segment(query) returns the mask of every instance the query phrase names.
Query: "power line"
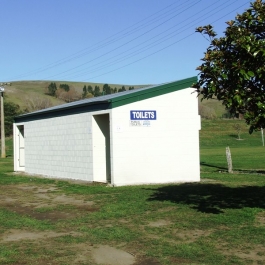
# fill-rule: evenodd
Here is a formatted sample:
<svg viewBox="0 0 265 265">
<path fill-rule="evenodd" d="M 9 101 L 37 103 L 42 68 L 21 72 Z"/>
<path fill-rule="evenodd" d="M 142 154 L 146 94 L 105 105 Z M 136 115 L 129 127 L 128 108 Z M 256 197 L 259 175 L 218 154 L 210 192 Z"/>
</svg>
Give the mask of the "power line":
<svg viewBox="0 0 265 265">
<path fill-rule="evenodd" d="M 32 71 L 16 76 L 15 79 L 18 78 L 29 75 L 38 73 L 49 70 L 60 65 L 71 61 L 81 57 L 87 54 L 92 53 L 100 49 L 105 47 L 110 44 L 118 41 L 125 37 L 130 35 L 136 31 L 147 26 L 155 20 L 157 21 L 157 20 L 162 18 L 167 15 L 173 11 L 178 8 L 180 8 L 184 5 L 190 2 L 192 0 L 188 0 L 183 4 L 182 4 L 175 6 L 172 10 L 172 6 L 176 5 L 176 3 L 173 3 L 167 6 L 151 15 L 128 27 L 109 37 L 104 39 L 104 40 L 97 43 L 84 49 L 64 58 L 61 59 L 55 62 L 42 67 Z M 155 18 L 148 21 L 147 23 L 141 24 L 143 22 L 155 16 L 156 16 Z M 170 9 L 170 10 L 163 13 L 164 10 Z M 163 14 L 161 14 L 157 16 L 160 12 L 161 13 Z M 116 36 L 120 36 L 117 39 Z"/>
<path fill-rule="evenodd" d="M 72 68 L 61 73 L 65 73 L 70 71 L 74 69 L 82 67 L 82 66 L 92 62 L 109 54 L 125 46 L 133 41 L 134 41 L 140 38 L 148 33 L 149 33 L 162 25 L 163 25 L 169 21 L 183 13 L 189 9 L 193 6 L 194 6 L 194 3 L 191 4 L 193 5 L 191 5 L 182 11 L 169 18 L 155 26 L 141 34 L 136 37 L 135 37 L 111 50 L 102 54 L 99 56 L 93 59 L 78 66 Z M 56 76 L 60 75 L 60 74 L 56 74 L 51 76 L 48 78 L 52 78 Z M 195 3 L 196 4 L 197 4 L 202 0 L 200 0 Z"/>
<path fill-rule="evenodd" d="M 199 21 L 203 21 L 203 17 L 209 15 L 208 17 L 215 15 L 225 8 L 219 8 L 229 2 L 232 6 L 236 1 L 229 0 L 214 8 L 210 12 L 205 13 L 206 10 L 217 4 L 215 2 L 204 9 L 196 9 L 196 14 L 186 21 L 182 21 L 178 24 L 157 33 L 154 31 L 159 29 L 159 28 L 180 15 L 186 12 L 187 17 L 191 15 L 189 9 L 203 0 L 199 0 L 190 4 L 190 0 L 188 0 L 183 3 L 176 5 L 176 3 L 171 4 L 148 17 L 117 33 L 96 44 L 82 50 L 46 66 L 30 72 L 26 75 L 34 74 L 50 70 L 60 65 L 63 65 L 86 55 L 92 53 L 117 42 L 121 40 L 125 42 L 90 60 L 49 77 L 62 76 L 67 74 L 67 76 L 76 77 L 83 76 L 92 73 L 94 73 L 132 58 L 137 58 L 132 61 L 104 73 L 94 76 L 88 79 L 93 79 L 113 72 L 129 66 L 154 55 L 186 39 L 194 34 L 194 32 L 178 38 L 178 40 L 172 43 L 170 43 L 153 51 L 151 49 L 168 41 L 186 31 L 190 31 L 192 25 L 198 26 Z M 131 47 L 127 47 L 134 41 L 148 37 L 148 39 Z M 220 20 L 225 16 L 235 11 L 239 8 L 245 5 L 249 1 L 214 21 L 212 23 Z M 146 30 L 133 37 L 129 40 L 124 39 L 146 28 L 149 28 Z M 135 57 L 146 51 L 150 53 L 140 58 Z M 107 56 L 119 50 L 119 53 L 108 58 Z M 96 63 L 86 68 L 81 68 L 84 66 L 92 63 L 92 61 Z M 150 33 L 154 33 L 157 35 L 149 37 Z M 105 58 L 102 62 L 97 62 L 101 58 Z M 185 27 L 178 27 L 185 22 Z M 126 47 L 126 51 L 120 51 L 121 49 Z M 208 15 L 211 13 L 218 9 L 214 14 Z M 198 18 L 199 13 L 204 13 Z M 24 76 L 27 74 L 23 74 L 19 76 Z"/>
<path fill-rule="evenodd" d="M 172 43 L 156 51 L 143 57 L 125 65 L 118 68 L 112 70 L 99 75 L 89 78 L 90 80 L 95 78 L 100 77 L 105 75 L 116 71 L 129 66 L 143 60 L 160 52 L 176 44 L 185 39 L 186 39 L 191 36 L 195 34 L 195 33 L 196 32 L 192 33 L 175 42 Z M 211 22 L 210 24 L 212 24 L 220 20 L 226 16 L 227 15 L 232 13 L 238 9 L 237 7 L 236 9 L 235 9 L 221 17 Z M 250 3 L 248 2 L 246 2 L 242 5 L 238 7 L 243 7 L 246 3 Z M 86 80 L 80 80 L 83 81 L 88 81 Z"/>
<path fill-rule="evenodd" d="M 220 5 L 211 10 L 211 11 L 200 16 L 200 20 L 194 20 L 189 23 L 184 22 L 187 24 L 183 27 L 179 27 L 174 31 L 165 36 L 164 36 L 157 40 L 135 51 L 120 58 L 115 61 L 111 61 L 110 63 L 106 64 L 106 61 L 103 61 L 104 65 L 97 68 L 95 68 L 89 71 L 82 69 L 81 71 L 83 72 L 78 71 L 71 74 L 69 75 L 72 77 L 79 77 L 90 73 L 97 72 L 97 71 L 126 60 L 139 54 L 149 50 L 149 49 L 158 45 L 184 32 L 188 29 L 190 29 L 190 25 L 196 26 L 201 22 L 202 22 L 204 17 L 206 16 L 210 17 L 217 14 L 218 13 L 222 10 L 227 8 L 227 3 L 232 1 L 229 0 L 225 2 L 224 2 Z M 213 5 L 211 5 L 207 8 L 196 13 L 197 17 L 201 12 L 203 12 L 207 9 L 211 8 Z M 116 57 L 120 56 L 122 54 L 119 54 L 107 59 L 107 61 L 112 60 Z M 190 36 L 194 34 L 189 34 L 188 36 L 181 38 L 181 40 L 182 40 L 186 39 L 189 35 Z M 77 68 L 73 68 L 69 70 L 62 73 L 61 74 L 68 72 Z M 164 49 L 162 47 L 162 49 L 154 53 L 152 53 L 152 55 L 157 53 L 162 50 Z M 225 7 L 221 9 L 219 8 L 224 5 L 225 5 Z M 134 49 L 136 46 L 132 47 L 134 48 L 128 49 L 130 50 Z M 126 51 L 122 53 L 128 53 L 128 50 L 126 50 Z M 147 40 L 149 41 L 142 42 L 144 43 L 150 41 L 151 39 Z M 99 65 L 102 63 L 98 63 L 95 65 Z M 212 12 L 216 10 L 219 10 L 213 13 Z M 230 13 L 235 11 L 236 9 L 230 12 Z M 138 63 L 139 60 L 134 61 Z M 126 66 L 127 66 L 132 64 L 126 64 Z M 72 75 L 76 73 L 80 73 L 75 75 Z M 160 35 L 164 33 L 165 32 L 158 34 Z M 220 17 L 219 19 L 215 21 L 217 21 L 221 19 Z M 176 26 L 178 26 L 182 23 L 180 23 Z M 146 59 L 146 56 L 142 57 Z M 180 42 L 178 41 L 173 44 Z M 170 29 L 175 27 L 175 26 L 170 28 Z M 156 38 L 157 36 L 153 37 Z M 167 46 L 170 47 L 171 45 Z M 84 65 L 87 63 L 83 64 Z M 117 68 L 120 69 L 122 68 Z"/>
</svg>

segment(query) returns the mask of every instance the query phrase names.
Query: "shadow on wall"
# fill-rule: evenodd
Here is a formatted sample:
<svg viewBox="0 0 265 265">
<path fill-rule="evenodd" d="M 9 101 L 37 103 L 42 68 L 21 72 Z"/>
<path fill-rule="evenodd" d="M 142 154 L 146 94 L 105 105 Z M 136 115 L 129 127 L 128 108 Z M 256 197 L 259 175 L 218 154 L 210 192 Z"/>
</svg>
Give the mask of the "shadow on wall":
<svg viewBox="0 0 265 265">
<path fill-rule="evenodd" d="M 229 187 L 219 184 L 188 183 L 185 184 L 165 186 L 154 190 L 154 194 L 147 200 L 152 201 L 156 200 L 159 201 L 170 201 L 174 203 L 190 205 L 191 208 L 203 213 L 222 214 L 224 209 L 240 209 L 245 207 L 256 208 L 261 208 L 265 209 L 265 187 L 252 186 L 244 187 Z"/>
</svg>

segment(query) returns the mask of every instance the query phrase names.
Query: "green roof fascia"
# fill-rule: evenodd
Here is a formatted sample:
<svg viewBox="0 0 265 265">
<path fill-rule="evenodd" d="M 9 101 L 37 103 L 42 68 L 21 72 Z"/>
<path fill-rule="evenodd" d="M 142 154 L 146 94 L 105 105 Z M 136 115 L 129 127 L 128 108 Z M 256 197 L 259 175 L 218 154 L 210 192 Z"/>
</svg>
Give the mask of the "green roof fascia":
<svg viewBox="0 0 265 265">
<path fill-rule="evenodd" d="M 109 100 L 110 104 L 111 102 L 110 108 L 114 108 L 122 106 L 128 104 L 143 100 L 148 99 L 170 93 L 187 88 L 191 87 L 193 83 L 197 83 L 197 78 L 196 76 L 170 83 L 163 84 L 152 88 L 141 91 L 141 90 L 138 91 L 129 95 L 125 95 L 115 98 Z"/>
</svg>

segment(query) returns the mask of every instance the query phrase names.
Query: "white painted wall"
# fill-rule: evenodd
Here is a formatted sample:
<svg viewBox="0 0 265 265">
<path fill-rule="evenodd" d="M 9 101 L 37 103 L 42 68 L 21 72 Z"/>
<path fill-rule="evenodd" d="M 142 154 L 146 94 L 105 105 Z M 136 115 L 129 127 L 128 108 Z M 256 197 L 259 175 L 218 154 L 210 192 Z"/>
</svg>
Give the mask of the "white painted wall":
<svg viewBox="0 0 265 265">
<path fill-rule="evenodd" d="M 112 138 L 111 146 L 113 159 L 111 167 L 112 169 L 112 184 L 117 185 L 123 185 L 151 183 L 186 182 L 200 180 L 199 143 L 200 117 L 198 114 L 198 102 L 197 95 L 193 93 L 194 89 L 188 88 L 153 98 L 126 105 L 112 110 Z M 134 127 L 130 126 L 130 110 L 157 110 L 157 120 L 150 121 L 150 127 Z"/>
</svg>

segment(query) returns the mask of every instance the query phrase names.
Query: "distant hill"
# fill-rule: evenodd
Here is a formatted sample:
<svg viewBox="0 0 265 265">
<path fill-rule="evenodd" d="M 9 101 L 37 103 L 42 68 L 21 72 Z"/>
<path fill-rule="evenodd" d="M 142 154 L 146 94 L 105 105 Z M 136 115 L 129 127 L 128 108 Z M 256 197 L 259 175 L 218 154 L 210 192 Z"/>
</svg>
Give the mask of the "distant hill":
<svg viewBox="0 0 265 265">
<path fill-rule="evenodd" d="M 21 109 L 25 109 L 27 105 L 27 100 L 35 98 L 41 98 L 46 99 L 51 101 L 52 105 L 57 105 L 65 103 L 65 101 L 59 99 L 46 94 L 48 86 L 52 82 L 56 83 L 57 88 L 59 88 L 60 84 L 69 84 L 70 90 L 74 90 L 81 96 L 83 92 L 83 87 L 90 85 L 94 88 L 95 86 L 99 86 L 101 91 L 104 84 L 102 83 L 75 82 L 63 81 L 15 81 L 17 82 L 12 82 L 5 86 L 5 92 L 6 100 L 14 103 L 20 105 Z M 147 85 L 124 85 L 127 91 L 130 86 L 132 86 L 136 89 L 142 87 L 147 86 Z M 109 84 L 110 87 L 120 89 L 123 85 L 117 84 Z"/>
<path fill-rule="evenodd" d="M 95 86 L 99 86 L 101 91 L 104 83 L 73 82 L 66 81 L 17 81 L 5 86 L 6 90 L 5 95 L 7 101 L 12 102 L 19 105 L 21 109 L 25 109 L 27 107 L 27 103 L 30 99 L 39 98 L 49 100 L 53 106 L 65 103 L 65 101 L 59 99 L 46 94 L 47 88 L 51 82 L 55 82 L 58 89 L 61 84 L 68 84 L 70 88 L 75 90 L 81 96 L 83 92 L 83 87 L 90 85 L 94 88 Z M 199 109 L 200 113 L 203 118 L 219 118 L 223 117 L 226 113 L 224 106 L 217 100 L 203 100 L 202 103 L 199 97 Z M 128 90 L 130 86 L 133 86 L 135 89 L 148 86 L 150 85 L 131 85 L 113 84 L 109 84 L 110 87 L 119 89 L 123 86 Z"/>
<path fill-rule="evenodd" d="M 212 119 L 215 118 L 228 118 L 229 116 L 229 115 L 223 104 L 222 106 L 222 102 L 217 100 L 218 99 L 208 99 L 210 100 L 205 99 L 202 101 L 201 102 L 201 97 L 199 97 L 199 112 L 202 118 Z"/>
</svg>

